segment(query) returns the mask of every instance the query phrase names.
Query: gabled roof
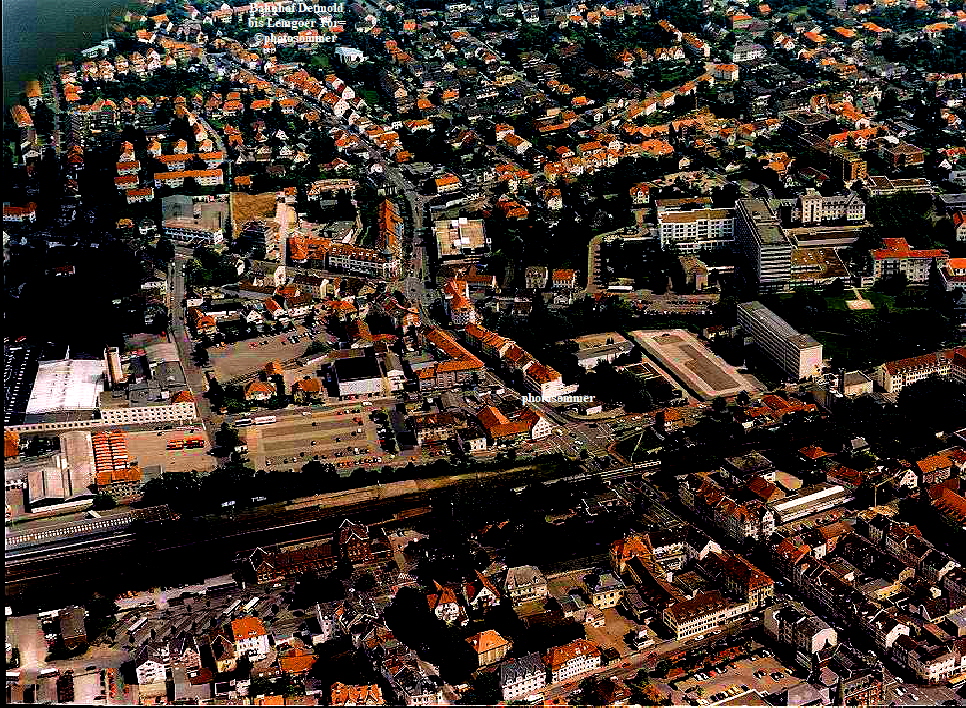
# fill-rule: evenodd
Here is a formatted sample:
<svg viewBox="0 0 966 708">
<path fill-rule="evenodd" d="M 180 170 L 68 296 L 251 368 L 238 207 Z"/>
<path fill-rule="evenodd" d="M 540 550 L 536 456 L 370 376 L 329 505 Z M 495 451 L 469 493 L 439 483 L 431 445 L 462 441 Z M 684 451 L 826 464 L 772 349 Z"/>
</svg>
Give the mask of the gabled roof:
<svg viewBox="0 0 966 708">
<path fill-rule="evenodd" d="M 480 654 L 509 645 L 509 641 L 505 639 L 494 630 L 486 630 L 466 638 L 466 640 L 478 654 Z"/>
<path fill-rule="evenodd" d="M 441 585 L 435 581 L 435 591 L 427 595 L 427 601 L 430 610 L 435 611 L 439 606 L 450 604 L 459 604 L 455 593 L 451 588 Z"/>
<path fill-rule="evenodd" d="M 231 624 L 231 630 L 232 636 L 236 642 L 243 640 L 266 635 L 267 633 L 260 619 L 253 617 L 244 617 L 233 620 Z"/>
<path fill-rule="evenodd" d="M 589 641 L 581 639 L 577 639 L 565 645 L 551 648 L 543 658 L 545 664 L 553 671 L 560 669 L 563 665 L 579 657 L 601 657 L 601 651 L 599 647 Z"/>
</svg>

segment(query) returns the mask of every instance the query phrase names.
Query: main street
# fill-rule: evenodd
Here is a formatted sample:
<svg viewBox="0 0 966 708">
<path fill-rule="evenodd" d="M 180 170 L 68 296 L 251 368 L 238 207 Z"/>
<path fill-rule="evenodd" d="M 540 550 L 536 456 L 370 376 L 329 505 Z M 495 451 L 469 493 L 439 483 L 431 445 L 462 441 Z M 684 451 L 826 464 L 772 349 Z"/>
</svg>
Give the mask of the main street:
<svg viewBox="0 0 966 708">
<path fill-rule="evenodd" d="M 205 374 L 194 362 L 193 345 L 184 319 L 185 313 L 184 303 L 186 295 L 185 270 L 185 263 L 190 256 L 191 250 L 178 247 L 168 269 L 168 284 L 170 321 L 168 337 L 177 345 L 180 360 L 185 373 L 186 381 L 193 395 L 198 415 L 203 422 L 202 426 L 209 441 L 209 445 L 213 445 L 209 428 L 204 422 L 210 420 L 212 413 L 208 399 L 203 395 L 207 387 Z"/>
<path fill-rule="evenodd" d="M 387 154 L 370 140 L 364 132 L 353 131 L 351 126 L 341 122 L 318 103 L 302 95 L 300 100 L 320 115 L 325 125 L 352 132 L 362 140 L 367 152 L 366 156 L 370 169 L 380 172 L 398 191 L 404 198 L 409 211 L 408 223 L 412 225 L 404 240 L 412 246 L 412 258 L 404 257 L 401 264 L 404 294 L 411 300 L 419 304 L 425 316 L 435 299 L 435 291 L 426 287 L 426 279 L 430 276 L 428 255 L 423 237 L 425 229 L 424 218 L 427 206 L 433 197 L 419 193 L 414 186 L 397 167 L 387 160 Z M 291 90 L 279 82 L 275 77 L 242 68 L 233 58 L 221 57 L 216 61 L 224 68 L 235 71 L 247 71 L 285 91 Z"/>
</svg>

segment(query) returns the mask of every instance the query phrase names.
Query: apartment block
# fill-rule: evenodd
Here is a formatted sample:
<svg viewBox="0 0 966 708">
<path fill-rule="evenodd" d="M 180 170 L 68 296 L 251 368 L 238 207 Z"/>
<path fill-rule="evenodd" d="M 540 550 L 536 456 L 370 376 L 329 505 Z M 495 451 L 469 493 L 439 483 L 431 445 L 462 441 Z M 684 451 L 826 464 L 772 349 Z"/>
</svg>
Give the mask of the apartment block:
<svg viewBox="0 0 966 708">
<path fill-rule="evenodd" d="M 794 213 L 794 220 L 804 225 L 812 225 L 833 222 L 861 223 L 865 220 L 866 206 L 863 200 L 854 192 L 842 195 L 823 196 L 815 190 L 811 190 L 806 194 L 799 196 Z"/>
<path fill-rule="evenodd" d="M 698 594 L 692 599 L 674 603 L 665 608 L 661 617 L 678 641 L 714 630 L 748 612 L 749 606 L 747 602 L 735 602 L 723 596 L 718 590 Z"/>
<path fill-rule="evenodd" d="M 886 362 L 877 367 L 873 376 L 876 383 L 887 393 L 896 393 L 906 386 L 923 379 L 934 375 L 944 378 L 951 376 L 961 381 L 964 373 L 960 364 L 963 360 L 963 348 L 932 353 L 906 359 Z"/>
<path fill-rule="evenodd" d="M 688 210 L 661 211 L 657 216 L 660 241 L 662 249 L 672 249 L 681 253 L 694 253 L 702 250 L 720 248 L 734 241 L 735 226 L 734 209 L 694 209 Z"/>
<path fill-rule="evenodd" d="M 759 292 L 783 291 L 788 289 L 791 279 L 791 257 L 793 246 L 781 228 L 778 218 L 774 215 L 765 202 L 755 199 L 747 199 L 736 202 L 735 238 L 745 258 L 746 276 L 757 283 Z"/>
<path fill-rule="evenodd" d="M 872 250 L 875 280 L 903 273 L 911 284 L 923 284 L 928 283 L 932 266 L 934 262 L 941 273 L 946 268 L 949 258 L 948 250 L 940 249 L 912 249 L 905 238 L 885 238 L 883 242 L 883 248 Z"/>
<path fill-rule="evenodd" d="M 835 647 L 838 643 L 838 634 L 834 628 L 799 603 L 791 602 L 783 602 L 772 606 L 765 610 L 763 617 L 763 625 L 766 633 L 775 640 L 794 649 L 796 659 L 800 666 L 810 668 L 813 656 L 825 647 Z"/>
<path fill-rule="evenodd" d="M 738 323 L 742 328 L 746 336 L 751 338 L 759 348 L 793 380 L 812 378 L 820 374 L 822 365 L 822 344 L 810 336 L 798 333 L 788 323 L 757 301 L 752 301 L 738 305 Z"/>
</svg>

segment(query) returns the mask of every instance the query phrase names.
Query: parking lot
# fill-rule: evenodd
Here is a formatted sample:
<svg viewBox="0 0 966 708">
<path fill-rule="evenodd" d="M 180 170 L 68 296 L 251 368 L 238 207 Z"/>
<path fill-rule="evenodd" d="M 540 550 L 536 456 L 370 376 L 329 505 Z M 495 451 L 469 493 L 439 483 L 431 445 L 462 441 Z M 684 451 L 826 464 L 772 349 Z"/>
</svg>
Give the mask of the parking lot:
<svg viewBox="0 0 966 708">
<path fill-rule="evenodd" d="M 209 454 L 208 440 L 199 426 L 189 429 L 179 429 L 126 432 L 126 439 L 128 450 L 132 458 L 137 460 L 142 472 L 153 466 L 160 466 L 164 472 L 208 471 L 217 467 L 217 460 Z M 193 449 L 167 450 L 167 443 L 171 440 L 183 439 L 192 436 L 202 437 L 205 441 L 205 447 Z"/>
<path fill-rule="evenodd" d="M 211 365 L 219 382 L 225 383 L 263 368 L 267 362 L 275 360 L 285 361 L 301 356 L 314 338 L 324 341 L 331 342 L 333 338 L 320 329 L 314 334 L 298 325 L 294 331 L 258 337 L 228 345 L 212 346 L 208 351 Z M 292 341 L 293 337 L 297 337 L 298 341 Z"/>
<path fill-rule="evenodd" d="M 677 690 L 671 691 L 675 704 L 695 703 L 700 698 L 714 702 L 713 696 L 736 687 L 740 689 L 745 686 L 764 695 L 780 692 L 801 683 L 802 679 L 791 675 L 789 669 L 771 655 L 756 659 L 744 659 L 728 664 L 725 671 L 711 677 L 708 671 L 698 672 L 699 675 L 677 683 Z M 776 677 L 780 674 L 780 678 L 772 678 L 773 673 Z"/>
<path fill-rule="evenodd" d="M 357 404 L 342 404 L 328 410 L 306 411 L 302 414 L 280 417 L 276 423 L 239 429 L 248 449 L 248 456 L 255 469 L 297 469 L 314 459 L 342 466 L 347 473 L 363 464 L 363 460 L 387 457 L 380 447 L 375 425 L 369 415 L 376 407 L 364 407 Z M 383 463 L 382 459 L 367 464 L 379 465 Z"/>
</svg>

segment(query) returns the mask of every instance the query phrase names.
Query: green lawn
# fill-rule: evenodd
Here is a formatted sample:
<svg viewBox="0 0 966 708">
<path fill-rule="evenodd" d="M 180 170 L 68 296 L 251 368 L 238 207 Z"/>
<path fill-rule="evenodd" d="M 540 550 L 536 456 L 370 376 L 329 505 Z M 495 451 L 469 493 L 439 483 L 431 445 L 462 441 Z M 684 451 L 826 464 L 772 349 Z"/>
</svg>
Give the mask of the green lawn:
<svg viewBox="0 0 966 708">
<path fill-rule="evenodd" d="M 895 297 L 871 290 L 859 291 L 862 293 L 863 297 L 871 301 L 878 310 L 884 306 L 889 308 L 890 310 L 894 308 Z"/>
</svg>

